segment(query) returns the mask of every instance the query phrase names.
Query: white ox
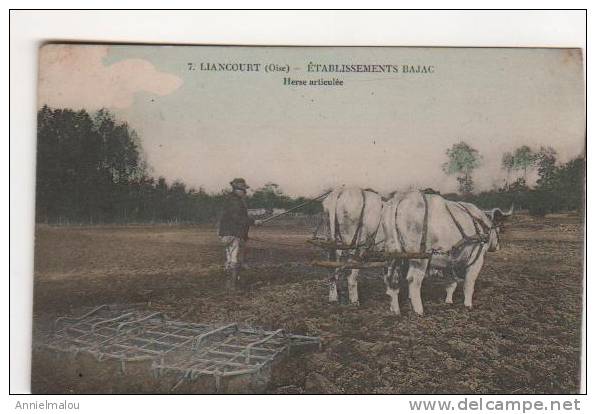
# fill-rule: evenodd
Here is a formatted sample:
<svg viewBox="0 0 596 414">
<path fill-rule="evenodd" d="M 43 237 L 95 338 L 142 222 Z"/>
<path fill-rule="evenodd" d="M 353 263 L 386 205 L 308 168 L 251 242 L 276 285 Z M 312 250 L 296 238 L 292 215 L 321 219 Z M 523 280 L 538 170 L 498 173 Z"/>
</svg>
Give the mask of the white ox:
<svg viewBox="0 0 596 414">
<path fill-rule="evenodd" d="M 417 190 L 405 193 L 396 193 L 384 208 L 382 224 L 385 241 L 385 254 L 393 254 L 396 258 L 391 261 L 385 279 L 387 293 L 391 298 L 390 310 L 396 314 L 400 313 L 398 299 L 400 279 L 405 278 L 409 286 L 409 295 L 414 311 L 421 316 L 424 312 L 420 294 L 422 282 L 426 275 L 435 273 L 444 275 L 447 282 L 446 289 L 446 303 L 452 303 L 452 296 L 459 281 L 463 280 L 464 288 L 464 305 L 471 309 L 475 282 L 483 265 L 485 252 L 499 250 L 499 230 L 484 212 L 472 204 L 449 201 L 437 194 L 425 194 Z M 432 253 L 430 258 L 416 258 L 416 254 Z"/>
<path fill-rule="evenodd" d="M 335 252 L 336 260 L 340 261 L 355 257 L 370 249 L 381 245 L 378 241 L 382 236 L 381 223 L 383 207 L 383 202 L 380 195 L 371 190 L 352 187 L 338 188 L 331 192 L 322 203 L 329 220 L 330 236 L 331 241 L 352 249 L 340 249 Z M 357 281 L 359 269 L 352 269 L 347 279 L 349 299 L 352 304 L 359 304 Z M 335 303 L 338 299 L 337 284 L 341 271 L 337 269 L 330 281 L 329 301 Z"/>
</svg>

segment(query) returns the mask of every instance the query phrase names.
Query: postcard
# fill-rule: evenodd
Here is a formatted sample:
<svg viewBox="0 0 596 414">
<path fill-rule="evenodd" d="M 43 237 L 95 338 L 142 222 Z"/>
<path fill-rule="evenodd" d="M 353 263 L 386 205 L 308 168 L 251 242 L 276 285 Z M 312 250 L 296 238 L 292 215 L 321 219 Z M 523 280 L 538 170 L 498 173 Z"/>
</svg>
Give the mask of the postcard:
<svg viewBox="0 0 596 414">
<path fill-rule="evenodd" d="M 387 394 L 574 394 L 580 391 L 585 203 L 585 111 L 582 49 L 558 48 L 312 47 L 218 46 L 47 43 L 39 49 L 33 334 L 31 383 L 34 394 L 130 393 Z"/>
</svg>

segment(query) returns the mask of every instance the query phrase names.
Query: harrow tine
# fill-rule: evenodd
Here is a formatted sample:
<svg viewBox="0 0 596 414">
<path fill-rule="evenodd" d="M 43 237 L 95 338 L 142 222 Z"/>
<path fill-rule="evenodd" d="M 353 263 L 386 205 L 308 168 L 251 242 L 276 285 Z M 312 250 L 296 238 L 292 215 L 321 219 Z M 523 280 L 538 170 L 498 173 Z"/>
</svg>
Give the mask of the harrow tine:
<svg viewBox="0 0 596 414">
<path fill-rule="evenodd" d="M 59 324 L 63 322 L 68 321 L 76 322 L 81 321 L 98 312 L 103 309 L 107 308 L 109 306 L 104 304 L 97 307 L 85 314 L 79 317 L 59 317 L 55 320 L 54 325 L 57 330 L 59 325 Z"/>
<path fill-rule="evenodd" d="M 156 313 L 149 314 L 149 315 L 139 319 L 134 320 L 121 323 L 118 325 L 117 330 L 120 331 L 124 326 L 132 324 L 137 324 L 154 318 L 158 316 L 160 316 L 163 320 L 163 314 L 160 312 L 154 312 Z"/>
</svg>

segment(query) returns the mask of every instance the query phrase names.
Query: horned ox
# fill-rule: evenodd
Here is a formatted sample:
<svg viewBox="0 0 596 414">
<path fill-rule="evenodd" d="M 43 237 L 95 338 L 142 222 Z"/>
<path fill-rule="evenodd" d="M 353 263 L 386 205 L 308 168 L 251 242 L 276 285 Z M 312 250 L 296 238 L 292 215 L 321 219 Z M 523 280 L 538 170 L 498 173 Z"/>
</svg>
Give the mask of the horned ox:
<svg viewBox="0 0 596 414">
<path fill-rule="evenodd" d="M 500 226 L 508 217 L 512 215 L 514 207 L 513 203 L 508 212 L 504 212 L 499 208 L 495 208 L 488 210 L 483 210 L 484 214 L 491 220 L 494 225 L 500 228 Z"/>
<path fill-rule="evenodd" d="M 323 202 L 323 206 L 329 221 L 329 236 L 331 241 L 344 248 L 335 251 L 335 256 L 337 261 L 352 259 L 380 245 L 377 241 L 382 237 L 381 222 L 383 207 L 383 202 L 380 195 L 371 190 L 352 187 L 334 189 Z M 352 304 L 359 304 L 357 281 L 359 269 L 352 269 L 347 279 L 349 299 Z M 338 301 L 337 284 L 340 274 L 340 269 L 336 269 L 330 280 L 329 295 L 329 301 L 334 302 Z"/>
<path fill-rule="evenodd" d="M 390 310 L 396 314 L 400 313 L 398 299 L 400 278 L 406 277 L 409 287 L 409 295 L 414 311 L 421 316 L 424 312 L 420 294 L 422 281 L 427 274 L 438 273 L 447 276 L 446 303 L 452 303 L 452 296 L 459 281 L 463 280 L 464 288 L 464 305 L 471 309 L 475 282 L 484 262 L 485 252 L 499 250 L 499 230 L 485 213 L 472 204 L 448 201 L 439 195 L 423 193 L 417 190 L 405 193 L 396 193 L 384 208 L 382 226 L 385 239 L 385 252 L 389 257 L 393 256 L 385 276 L 386 292 L 391 298 Z"/>
</svg>

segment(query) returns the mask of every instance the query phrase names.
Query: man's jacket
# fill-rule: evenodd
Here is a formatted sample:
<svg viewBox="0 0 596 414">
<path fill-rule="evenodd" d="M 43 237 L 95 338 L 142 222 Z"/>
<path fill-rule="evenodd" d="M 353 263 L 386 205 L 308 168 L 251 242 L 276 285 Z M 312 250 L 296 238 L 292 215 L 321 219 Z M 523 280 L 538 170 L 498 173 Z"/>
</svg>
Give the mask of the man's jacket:
<svg viewBox="0 0 596 414">
<path fill-rule="evenodd" d="M 245 200 L 233 193 L 227 199 L 219 223 L 219 236 L 233 236 L 238 237 L 244 240 L 248 239 L 249 226 L 254 223 L 254 219 L 249 217 L 247 207 Z"/>
</svg>

